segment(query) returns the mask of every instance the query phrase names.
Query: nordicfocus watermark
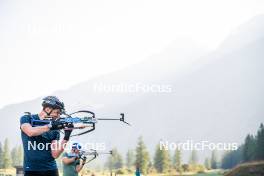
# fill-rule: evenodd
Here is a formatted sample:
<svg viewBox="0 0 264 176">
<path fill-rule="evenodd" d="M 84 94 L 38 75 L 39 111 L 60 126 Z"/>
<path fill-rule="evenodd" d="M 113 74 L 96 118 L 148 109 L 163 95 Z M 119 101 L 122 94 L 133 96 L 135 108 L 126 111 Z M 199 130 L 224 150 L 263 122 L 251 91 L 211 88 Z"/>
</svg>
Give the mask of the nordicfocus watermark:
<svg viewBox="0 0 264 176">
<path fill-rule="evenodd" d="M 74 144 L 76 142 L 69 142 L 67 145 L 66 143 L 62 145 L 61 144 L 60 142 L 48 143 L 38 143 L 35 141 L 28 141 L 28 145 L 27 150 L 57 150 L 63 148 L 63 149 L 70 150 L 73 143 Z M 105 151 L 106 149 L 105 143 L 101 142 L 102 143 L 82 143 L 78 142 L 82 147 L 83 150 L 87 150 L 92 149 L 100 151 Z"/>
<path fill-rule="evenodd" d="M 208 150 L 228 151 L 233 150 L 237 150 L 239 146 L 238 143 L 224 143 L 222 142 L 214 143 L 207 141 L 203 141 L 195 142 L 192 140 L 188 140 L 184 142 L 177 142 L 160 141 L 160 146 L 159 144 L 160 150 L 184 150 L 188 151 L 195 150 L 199 151 Z"/>
<path fill-rule="evenodd" d="M 110 93 L 171 93 L 173 89 L 172 90 L 172 85 L 166 84 L 145 84 L 141 83 L 127 84 L 123 83 L 115 84 L 96 83 L 93 86 L 93 88 L 95 92 Z"/>
</svg>

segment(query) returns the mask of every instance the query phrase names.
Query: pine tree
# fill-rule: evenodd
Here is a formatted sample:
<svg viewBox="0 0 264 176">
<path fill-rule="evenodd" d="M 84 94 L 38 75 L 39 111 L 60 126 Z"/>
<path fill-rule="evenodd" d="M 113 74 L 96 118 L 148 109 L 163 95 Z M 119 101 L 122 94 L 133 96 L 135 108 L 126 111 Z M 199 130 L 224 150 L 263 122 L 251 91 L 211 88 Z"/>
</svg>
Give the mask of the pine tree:
<svg viewBox="0 0 264 176">
<path fill-rule="evenodd" d="M 23 150 L 21 145 L 19 145 L 17 149 L 17 164 L 18 166 L 22 166 L 23 162 Z"/>
<path fill-rule="evenodd" d="M 18 157 L 17 151 L 17 147 L 14 147 L 11 151 L 12 167 L 13 166 L 17 166 L 17 155 Z"/>
<path fill-rule="evenodd" d="M 123 159 L 121 154 L 117 152 L 114 156 L 115 156 L 115 162 L 114 167 L 115 169 L 119 169 L 123 167 Z"/>
<path fill-rule="evenodd" d="M 264 160 L 264 127 L 262 123 L 261 124 L 257 134 L 256 141 L 256 159 L 260 160 Z"/>
<path fill-rule="evenodd" d="M 126 156 L 126 165 L 129 170 L 133 165 L 134 161 L 134 151 L 132 150 L 128 150 Z"/>
<path fill-rule="evenodd" d="M 194 165 L 196 165 L 198 162 L 198 158 L 196 150 L 192 150 L 192 152 L 190 158 L 189 164 Z"/>
<path fill-rule="evenodd" d="M 181 152 L 178 148 L 175 152 L 173 159 L 174 163 L 173 163 L 175 168 L 177 171 L 181 171 L 182 163 L 182 159 Z"/>
<path fill-rule="evenodd" d="M 217 154 L 215 149 L 213 152 L 212 150 L 211 161 L 211 168 L 213 169 L 217 169 Z"/>
<path fill-rule="evenodd" d="M 255 140 L 253 135 L 247 135 L 247 137 L 246 137 L 243 149 L 243 159 L 245 162 L 250 161 L 255 159 L 256 153 L 255 154 L 256 150 L 256 140 Z"/>
<path fill-rule="evenodd" d="M 0 141 L 0 169 L 4 168 L 3 167 L 3 151 L 2 144 Z"/>
<path fill-rule="evenodd" d="M 154 166 L 159 173 L 164 173 L 168 172 L 170 165 L 170 157 L 168 151 L 168 150 L 164 149 L 166 148 L 159 146 L 161 145 L 157 145 L 154 159 Z"/>
<path fill-rule="evenodd" d="M 11 167 L 12 162 L 11 159 L 9 147 L 9 143 L 8 139 L 5 139 L 4 145 L 3 156 L 3 168 L 5 169 Z"/>
<path fill-rule="evenodd" d="M 206 158 L 204 162 L 204 165 L 206 169 L 210 170 L 211 169 L 211 165 L 210 160 L 209 158 Z"/>
<path fill-rule="evenodd" d="M 157 173 L 162 173 L 162 165 L 161 167 L 162 160 L 161 151 L 158 145 L 156 148 L 156 149 L 154 157 L 154 165 L 155 169 L 159 172 Z"/>
<path fill-rule="evenodd" d="M 149 160 L 149 155 L 146 147 L 143 141 L 143 138 L 141 137 L 139 137 L 138 142 L 136 149 L 136 159 L 135 163 L 139 168 L 141 172 L 141 173 L 146 174 L 148 169 L 149 162 L 150 158 Z"/>
<path fill-rule="evenodd" d="M 111 154 L 107 159 L 106 164 L 105 162 L 105 167 L 109 169 L 109 170 L 113 170 L 114 168 L 114 162 Z"/>
<path fill-rule="evenodd" d="M 21 145 L 17 147 L 14 147 L 11 151 L 12 166 L 21 166 L 23 161 L 23 156 L 22 147 Z"/>
<path fill-rule="evenodd" d="M 115 147 L 112 151 L 112 155 L 108 157 L 107 163 L 106 164 L 107 166 L 110 170 L 115 169 L 119 169 L 123 167 L 123 160 L 121 154 L 120 155 L 116 148 Z"/>
<path fill-rule="evenodd" d="M 246 136 L 244 144 L 240 145 L 238 149 L 239 150 L 231 151 L 230 151 L 224 154 L 222 160 L 222 166 L 220 166 L 224 169 L 229 169 L 235 166 L 240 163 L 255 160 L 263 160 L 264 158 L 264 128 L 263 124 L 261 124 L 256 137 L 255 137 L 252 135 L 248 135 Z"/>
</svg>

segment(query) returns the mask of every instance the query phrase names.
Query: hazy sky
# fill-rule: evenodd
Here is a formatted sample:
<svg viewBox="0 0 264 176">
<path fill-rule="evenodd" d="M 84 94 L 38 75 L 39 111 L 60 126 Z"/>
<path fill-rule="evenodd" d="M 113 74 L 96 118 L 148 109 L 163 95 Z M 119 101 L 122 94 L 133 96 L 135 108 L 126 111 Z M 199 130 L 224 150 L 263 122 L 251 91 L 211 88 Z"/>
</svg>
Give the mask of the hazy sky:
<svg viewBox="0 0 264 176">
<path fill-rule="evenodd" d="M 179 37 L 187 37 L 207 48 L 213 49 L 217 47 L 232 30 L 256 15 L 264 13 L 264 0 L 250 0 L 246 1 L 238 0 L 199 0 L 149 1 L 137 0 L 127 1 L 123 0 L 117 1 L 101 1 L 97 0 L 91 1 L 42 0 L 22 1 L 0 0 L 0 73 L 1 77 L 0 106 L 18 102 L 49 94 L 58 89 L 65 89 L 72 85 L 89 79 L 95 76 L 117 70 L 131 64 L 139 62 L 152 54 L 160 51 Z"/>
</svg>

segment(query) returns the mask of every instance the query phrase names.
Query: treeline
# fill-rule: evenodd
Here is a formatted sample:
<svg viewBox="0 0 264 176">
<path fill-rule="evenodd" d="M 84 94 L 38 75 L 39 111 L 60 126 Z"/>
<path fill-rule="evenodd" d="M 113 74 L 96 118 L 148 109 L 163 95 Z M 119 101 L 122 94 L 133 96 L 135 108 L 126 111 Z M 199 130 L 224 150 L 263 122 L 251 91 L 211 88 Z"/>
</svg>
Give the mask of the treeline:
<svg viewBox="0 0 264 176">
<path fill-rule="evenodd" d="M 238 150 L 225 153 L 225 154 L 222 159 L 222 168 L 227 169 L 231 168 L 235 166 L 240 163 L 253 161 L 260 160 L 264 160 L 264 128 L 263 124 L 261 124 L 258 130 L 256 135 L 248 134 L 243 144 L 239 146 Z"/>
<path fill-rule="evenodd" d="M 204 163 L 200 165 L 198 157 L 197 151 L 193 150 L 191 153 L 188 163 L 182 163 L 182 153 L 180 150 L 176 150 L 171 156 L 169 151 L 164 149 L 165 148 L 160 148 L 160 144 L 157 144 L 155 152 L 152 159 L 143 140 L 141 136 L 139 139 L 136 148 L 133 150 L 129 150 L 126 154 L 125 160 L 123 160 L 122 155 L 115 148 L 113 151 L 113 156 L 109 157 L 105 165 L 109 170 L 113 170 L 118 171 L 120 175 L 125 172 L 134 172 L 136 167 L 139 167 L 140 171 L 145 174 L 148 173 L 172 173 L 177 172 L 179 173 L 191 171 L 194 172 L 203 172 L 206 170 L 222 168 L 225 169 L 229 169 L 235 166 L 240 163 L 258 160 L 264 160 L 264 128 L 262 123 L 258 130 L 256 135 L 248 134 L 243 144 L 239 146 L 238 150 L 230 151 L 226 152 L 222 157 L 223 158 L 218 158 L 216 150 L 212 151 L 210 158 L 205 158 Z"/>
<path fill-rule="evenodd" d="M 155 152 L 153 157 L 151 157 L 144 142 L 142 137 L 139 137 L 136 148 L 131 150 L 128 150 L 124 159 L 117 149 L 113 149 L 113 155 L 109 157 L 104 166 L 110 170 L 118 171 L 120 175 L 121 174 L 126 172 L 130 173 L 134 172 L 137 166 L 143 174 L 150 173 L 173 173 L 177 172 L 179 173 L 191 171 L 194 172 L 203 172 L 207 170 L 220 168 L 227 169 L 231 168 L 240 163 L 258 160 L 264 160 L 264 127 L 262 123 L 258 130 L 256 135 L 248 134 L 243 144 L 239 146 L 238 150 L 226 152 L 223 156 L 220 163 L 220 160 L 217 155 L 217 151 L 212 151 L 211 156 L 205 159 L 203 164 L 199 163 L 199 159 L 197 153 L 194 149 L 191 153 L 188 163 L 183 163 L 182 158 L 183 158 L 181 150 L 175 150 L 173 154 L 170 154 L 169 151 L 164 148 L 160 148 L 160 142 L 156 147 Z M 7 138 L 2 145 L 0 141 L 0 169 L 4 169 L 16 166 L 21 166 L 23 161 L 23 155 L 22 146 L 16 146 L 11 149 Z"/>
<path fill-rule="evenodd" d="M 0 169 L 7 169 L 16 166 L 21 166 L 23 161 L 23 153 L 22 146 L 17 146 L 11 149 L 10 147 L 9 140 L 7 139 L 5 139 L 3 145 L 0 141 Z"/>
<path fill-rule="evenodd" d="M 106 163 L 105 162 L 105 167 L 111 170 L 117 171 L 118 174 L 133 173 L 137 166 L 143 174 L 150 173 L 173 173 L 177 172 L 179 173 L 192 171 L 193 172 L 203 172 L 206 170 L 219 168 L 220 166 L 217 156 L 216 151 L 213 151 L 210 158 L 206 158 L 203 164 L 199 164 L 197 152 L 194 149 L 191 153 L 190 158 L 188 163 L 183 163 L 182 158 L 182 152 L 179 150 L 175 150 L 174 154 L 170 155 L 169 151 L 164 148 L 165 147 L 160 148 L 160 144 L 157 144 L 154 156 L 155 157 L 151 158 L 146 146 L 143 141 L 142 136 L 138 140 L 136 148 L 133 150 L 128 150 L 126 154 L 125 160 L 123 160 L 122 155 L 115 148 L 113 151 L 113 155 L 109 157 Z"/>
</svg>

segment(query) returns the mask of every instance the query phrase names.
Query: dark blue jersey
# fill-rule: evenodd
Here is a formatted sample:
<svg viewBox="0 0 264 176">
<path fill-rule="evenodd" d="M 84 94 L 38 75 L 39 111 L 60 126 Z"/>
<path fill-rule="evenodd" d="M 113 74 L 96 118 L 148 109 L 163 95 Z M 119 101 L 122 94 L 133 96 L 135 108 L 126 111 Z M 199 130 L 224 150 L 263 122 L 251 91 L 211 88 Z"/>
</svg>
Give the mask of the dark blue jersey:
<svg viewBox="0 0 264 176">
<path fill-rule="evenodd" d="M 24 154 L 24 160 L 23 167 L 25 171 L 38 171 L 53 170 L 57 169 L 56 161 L 55 160 L 52 156 L 51 151 L 51 142 L 54 140 L 59 140 L 60 136 L 60 135 L 59 131 L 55 130 L 46 132 L 41 135 L 32 137 L 27 136 L 21 129 L 21 136 L 23 144 Z M 38 120 L 39 120 L 39 116 L 37 114 L 35 115 L 25 115 L 20 118 L 20 125 L 24 124 L 25 123 L 31 123 L 32 118 Z"/>
</svg>

